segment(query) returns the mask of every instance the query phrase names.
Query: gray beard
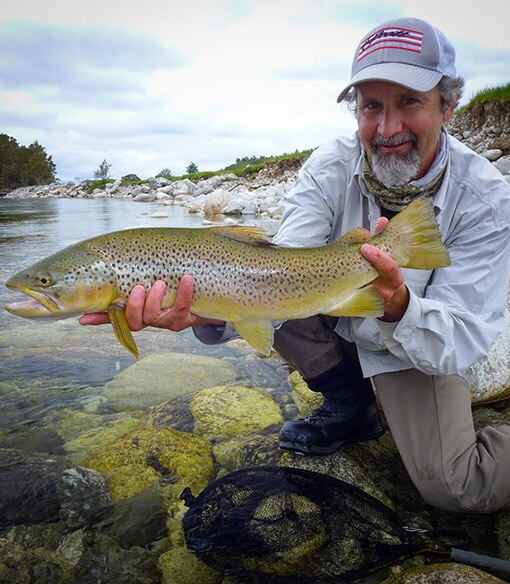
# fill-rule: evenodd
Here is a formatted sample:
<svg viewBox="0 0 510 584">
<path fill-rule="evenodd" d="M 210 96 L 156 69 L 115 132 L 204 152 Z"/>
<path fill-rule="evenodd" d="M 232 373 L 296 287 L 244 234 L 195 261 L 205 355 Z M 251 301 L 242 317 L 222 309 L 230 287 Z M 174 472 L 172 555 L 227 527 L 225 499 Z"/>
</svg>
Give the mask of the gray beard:
<svg viewBox="0 0 510 584">
<path fill-rule="evenodd" d="M 413 138 L 413 146 L 410 152 L 406 155 L 392 154 L 380 155 L 378 149 L 378 144 L 393 145 L 404 142 L 409 136 L 397 136 L 388 139 L 376 138 L 372 139 L 372 164 L 373 170 L 378 180 L 384 184 L 387 188 L 398 187 L 408 184 L 418 174 L 420 165 L 420 158 L 417 149 L 416 140 Z"/>
</svg>

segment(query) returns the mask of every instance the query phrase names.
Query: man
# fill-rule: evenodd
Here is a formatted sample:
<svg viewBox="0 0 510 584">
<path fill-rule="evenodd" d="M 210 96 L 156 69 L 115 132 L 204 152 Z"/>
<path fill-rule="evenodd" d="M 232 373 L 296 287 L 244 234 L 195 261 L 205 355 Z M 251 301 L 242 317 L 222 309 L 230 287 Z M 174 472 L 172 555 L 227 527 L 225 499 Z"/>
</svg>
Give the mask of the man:
<svg viewBox="0 0 510 584">
<path fill-rule="evenodd" d="M 317 246 L 333 241 L 357 225 L 379 232 L 390 218 L 417 197 L 431 196 L 442 235 L 452 261 L 451 267 L 430 271 L 400 269 L 388 255 L 366 243 L 360 251 L 376 268 L 380 276 L 374 282 L 386 305 L 381 318 L 341 318 L 337 320 L 324 316 L 285 322 L 275 333 L 275 348 L 300 371 L 311 389 L 323 393 L 325 403 L 308 418 L 284 423 L 280 434 L 281 447 L 305 454 L 328 454 L 349 443 L 377 438 L 383 431 L 372 389 L 373 383 L 393 437 L 412 480 L 428 503 L 449 510 L 490 512 L 510 501 L 510 426 L 486 428 L 475 435 L 470 405 L 469 387 L 462 374 L 485 355 L 504 325 L 504 312 L 510 272 L 510 188 L 490 163 L 447 135 L 443 126 L 450 118 L 463 89 L 463 80 L 456 75 L 454 48 L 441 32 L 420 19 L 400 18 L 380 24 L 361 40 L 354 56 L 351 79 L 337 99 L 346 100 L 354 112 L 359 127 L 354 137 L 334 139 L 315 151 L 303 167 L 295 187 L 286 200 L 283 218 L 274 243 L 285 246 Z M 225 340 L 230 333 L 228 324 L 208 322 L 190 313 L 193 283 L 189 276 L 183 277 L 177 301 L 171 309 L 160 310 L 165 283 L 156 283 L 147 294 L 140 286 L 133 290 L 125 313 L 133 331 L 149 324 L 179 331 L 191 325 L 204 343 Z M 105 322 L 105 316 L 89 315 L 82 318 L 84 325 Z"/>
</svg>

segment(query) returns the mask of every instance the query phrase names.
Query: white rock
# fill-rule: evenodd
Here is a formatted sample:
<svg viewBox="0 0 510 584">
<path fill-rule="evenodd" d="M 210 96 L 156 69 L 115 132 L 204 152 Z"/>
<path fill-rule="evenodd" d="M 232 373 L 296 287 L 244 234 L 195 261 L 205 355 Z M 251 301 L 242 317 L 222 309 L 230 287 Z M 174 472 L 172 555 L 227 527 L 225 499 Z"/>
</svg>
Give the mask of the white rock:
<svg viewBox="0 0 510 584">
<path fill-rule="evenodd" d="M 473 402 L 481 402 L 510 396 L 510 287 L 507 302 L 507 309 L 505 313 L 505 328 L 496 341 L 486 358 L 472 367 L 468 370 L 467 378 L 470 384 Z"/>
<path fill-rule="evenodd" d="M 161 211 L 158 211 L 149 216 L 152 218 L 166 218 L 169 216 L 168 213 Z"/>
<path fill-rule="evenodd" d="M 483 155 L 488 160 L 493 162 L 497 160 L 502 156 L 503 152 L 499 149 L 492 149 L 484 152 Z"/>
<path fill-rule="evenodd" d="M 152 202 L 156 199 L 153 193 L 148 193 L 142 192 L 133 197 L 133 201 L 136 202 Z"/>
<path fill-rule="evenodd" d="M 510 157 L 509 155 L 505 155 L 494 162 L 494 166 L 504 175 L 510 175 Z"/>
<path fill-rule="evenodd" d="M 232 199 L 232 193 L 223 189 L 218 189 L 205 196 L 205 200 L 203 206 L 204 213 L 207 215 L 213 215 L 217 214 L 222 213 Z"/>
<path fill-rule="evenodd" d="M 159 187 L 157 190 L 157 191 L 162 193 L 169 194 L 173 191 L 174 187 L 173 184 L 168 184 L 165 186 Z"/>
</svg>

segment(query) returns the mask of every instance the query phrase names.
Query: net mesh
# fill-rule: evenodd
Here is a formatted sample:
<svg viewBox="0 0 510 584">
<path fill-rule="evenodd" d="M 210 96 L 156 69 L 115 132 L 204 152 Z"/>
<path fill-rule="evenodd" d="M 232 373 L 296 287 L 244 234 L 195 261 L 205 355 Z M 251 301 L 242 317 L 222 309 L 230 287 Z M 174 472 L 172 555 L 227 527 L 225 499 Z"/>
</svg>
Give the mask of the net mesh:
<svg viewBox="0 0 510 584">
<path fill-rule="evenodd" d="M 191 496 L 189 490 L 182 495 L 189 507 L 182 521 L 187 545 L 201 560 L 219 571 L 247 576 L 257 574 L 280 580 L 292 579 L 299 575 L 301 581 L 353 580 L 405 556 L 415 554 L 420 546 L 391 509 L 355 486 L 330 476 L 300 469 L 284 467 L 257 467 L 234 472 L 208 486 L 197 498 Z"/>
</svg>

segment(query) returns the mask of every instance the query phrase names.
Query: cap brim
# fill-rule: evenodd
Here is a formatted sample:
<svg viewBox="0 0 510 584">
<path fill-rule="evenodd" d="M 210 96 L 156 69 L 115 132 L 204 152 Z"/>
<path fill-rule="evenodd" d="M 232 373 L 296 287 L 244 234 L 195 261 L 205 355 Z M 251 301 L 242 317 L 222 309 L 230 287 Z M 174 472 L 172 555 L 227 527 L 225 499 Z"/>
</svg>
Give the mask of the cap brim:
<svg viewBox="0 0 510 584">
<path fill-rule="evenodd" d="M 338 104 L 343 100 L 352 87 L 366 81 L 384 81 L 394 83 L 411 89 L 416 91 L 425 92 L 430 90 L 438 84 L 443 75 L 441 72 L 403 63 L 380 63 L 366 67 L 353 76 L 348 84 L 339 95 L 337 99 Z"/>
</svg>

